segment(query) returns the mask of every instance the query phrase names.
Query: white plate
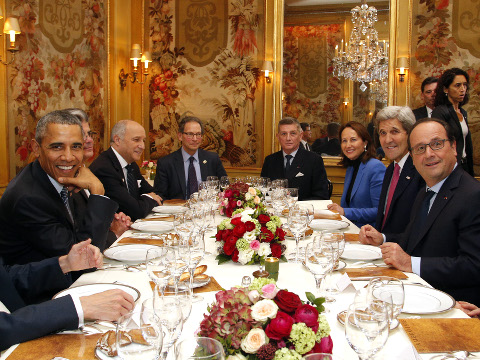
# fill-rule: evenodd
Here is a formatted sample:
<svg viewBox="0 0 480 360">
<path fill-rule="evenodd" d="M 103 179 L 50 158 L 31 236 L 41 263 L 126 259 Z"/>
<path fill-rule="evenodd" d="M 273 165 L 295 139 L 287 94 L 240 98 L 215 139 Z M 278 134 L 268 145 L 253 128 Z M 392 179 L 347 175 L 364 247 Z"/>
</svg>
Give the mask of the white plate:
<svg viewBox="0 0 480 360">
<path fill-rule="evenodd" d="M 99 293 L 105 291 L 109 290 L 118 289 L 122 290 L 131 295 L 134 299 L 134 302 L 138 300 L 140 296 L 140 292 L 135 288 L 129 285 L 123 284 L 101 283 L 96 284 L 80 285 L 66 289 L 54 295 L 53 299 L 61 297 L 72 294 L 76 294 L 78 297 L 87 296 Z"/>
<path fill-rule="evenodd" d="M 120 245 L 108 248 L 104 252 L 104 256 L 110 259 L 131 263 L 138 263 L 145 262 L 147 250 L 158 247 L 156 245 L 140 244 L 126 244 L 124 245 Z"/>
<path fill-rule="evenodd" d="M 405 302 L 401 313 L 418 314 L 432 314 L 444 312 L 454 307 L 456 301 L 448 294 L 436 289 L 420 285 L 404 284 L 405 298 Z"/>
<path fill-rule="evenodd" d="M 202 287 L 210 283 L 211 279 L 210 275 L 207 279 L 201 280 L 196 280 L 195 277 L 192 286 L 193 288 L 197 288 Z M 184 281 L 180 282 L 179 283 L 179 289 L 185 289 L 189 287 L 189 280 Z M 170 286 L 167 288 L 170 292 L 173 288 L 174 291 L 174 287 L 170 287 Z"/>
<path fill-rule="evenodd" d="M 95 355 L 96 359 L 103 360 L 120 360 L 122 359 L 118 356 L 111 357 L 107 355 L 101 350 L 97 347 L 95 349 Z"/>
<path fill-rule="evenodd" d="M 316 219 L 315 219 L 313 219 L 309 226 L 313 229 L 316 230 L 338 230 L 346 228 L 349 226 L 349 223 L 345 221 L 341 220 Z"/>
<path fill-rule="evenodd" d="M 339 261 L 338 267 L 333 270 L 336 271 L 341 270 L 345 268 L 346 268 L 346 263 L 343 261 Z"/>
<path fill-rule="evenodd" d="M 187 210 L 187 208 L 183 206 L 175 206 L 163 205 L 161 206 L 157 206 L 152 209 L 154 212 L 162 214 L 174 214 L 183 212 Z"/>
<path fill-rule="evenodd" d="M 172 230 L 174 225 L 170 222 L 164 221 L 139 221 L 132 224 L 131 228 L 141 231 L 148 232 L 155 232 L 159 233 L 168 232 Z"/>
<path fill-rule="evenodd" d="M 382 258 L 382 254 L 380 248 L 373 246 L 369 245 L 355 244 L 345 244 L 345 248 L 343 254 L 340 256 L 342 259 L 358 261 L 370 261 L 380 259 Z"/>
</svg>

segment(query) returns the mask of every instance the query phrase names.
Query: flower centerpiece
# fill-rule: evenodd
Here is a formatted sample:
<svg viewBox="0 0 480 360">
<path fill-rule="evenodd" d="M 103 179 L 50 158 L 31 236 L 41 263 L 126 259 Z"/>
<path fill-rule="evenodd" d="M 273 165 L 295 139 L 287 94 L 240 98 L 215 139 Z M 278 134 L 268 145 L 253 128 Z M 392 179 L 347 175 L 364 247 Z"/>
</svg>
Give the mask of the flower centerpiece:
<svg viewBox="0 0 480 360">
<path fill-rule="evenodd" d="M 286 248 L 282 243 L 285 237 L 285 232 L 281 227 L 282 223 L 279 217 L 269 215 L 263 206 L 260 206 L 255 209 L 248 208 L 235 210 L 232 215 L 231 219 L 224 219 L 217 227 L 217 232 L 215 237 L 218 244 L 217 249 L 217 256 L 218 264 L 231 260 L 241 263 L 242 265 L 251 264 L 258 262 L 263 262 L 267 256 L 271 255 L 284 260 L 283 254 Z"/>
<path fill-rule="evenodd" d="M 156 172 L 156 161 L 152 160 L 149 161 L 147 160 L 142 162 L 142 166 L 141 167 L 142 173 L 144 173 L 151 179 L 149 180 L 154 180 Z M 152 175 L 153 173 L 153 177 L 152 179 Z"/>
<path fill-rule="evenodd" d="M 236 287 L 229 290 L 221 291 L 216 294 L 216 302 L 208 307 L 208 311 L 201 323 L 198 335 L 213 338 L 221 342 L 230 359 L 246 360 L 247 356 L 249 360 L 257 359 L 261 360 L 302 359 L 302 355 L 313 353 L 331 353 L 333 348 L 329 325 L 325 316 L 322 315 L 324 298 L 315 298 L 313 294 L 306 292 L 307 298 L 311 304 L 302 302 L 297 294 L 284 290 L 279 290 L 273 279 L 258 278 L 247 288 Z"/>
<path fill-rule="evenodd" d="M 220 205 L 219 209 L 220 215 L 226 215 L 227 217 L 231 217 L 236 209 L 242 209 L 247 207 L 251 208 L 264 207 L 260 199 L 261 191 L 255 188 L 251 187 L 247 184 L 241 181 L 237 181 L 227 187 L 224 191 L 219 194 L 219 199 Z"/>
</svg>

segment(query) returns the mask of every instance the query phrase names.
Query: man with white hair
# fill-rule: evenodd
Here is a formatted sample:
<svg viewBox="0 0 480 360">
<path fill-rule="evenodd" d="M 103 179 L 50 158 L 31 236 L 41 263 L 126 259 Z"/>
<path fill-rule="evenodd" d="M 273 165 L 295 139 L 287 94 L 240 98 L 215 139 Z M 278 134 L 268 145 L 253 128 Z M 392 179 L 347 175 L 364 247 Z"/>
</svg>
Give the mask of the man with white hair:
<svg viewBox="0 0 480 360">
<path fill-rule="evenodd" d="M 154 207 L 162 204 L 162 198 L 155 193 L 153 187 L 144 179 L 136 162 L 140 160 L 145 147 L 145 142 L 146 136 L 145 129 L 139 124 L 131 120 L 121 120 L 113 128 L 111 134 L 111 147 L 99 155 L 93 162 L 90 167 L 92 171 L 100 180 L 104 186 L 106 195 L 119 204 L 119 211 L 123 212 L 127 215 L 134 221 L 140 218 L 144 218 Z"/>
</svg>

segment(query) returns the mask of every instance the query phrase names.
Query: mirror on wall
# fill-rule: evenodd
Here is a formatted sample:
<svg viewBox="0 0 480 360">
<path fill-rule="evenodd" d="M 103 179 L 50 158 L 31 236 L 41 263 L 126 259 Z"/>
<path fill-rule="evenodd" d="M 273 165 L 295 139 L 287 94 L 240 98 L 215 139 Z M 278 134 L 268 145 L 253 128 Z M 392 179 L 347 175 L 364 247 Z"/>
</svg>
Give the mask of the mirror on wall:
<svg viewBox="0 0 480 360">
<path fill-rule="evenodd" d="M 361 83 L 335 76 L 333 60 L 350 39 L 352 30 L 351 9 L 361 5 L 361 1 L 329 0 L 284 0 L 283 63 L 282 98 L 282 116 L 294 116 L 301 122 L 312 123 L 312 139 L 324 136 L 326 125 L 331 122 L 344 123 L 351 120 L 359 121 L 367 125 L 376 111 L 386 106 L 388 99 L 388 76 L 381 81 Z M 379 48 L 388 47 L 389 35 L 389 1 L 370 1 L 366 2 L 377 9 L 377 21 L 374 26 L 378 33 Z"/>
</svg>

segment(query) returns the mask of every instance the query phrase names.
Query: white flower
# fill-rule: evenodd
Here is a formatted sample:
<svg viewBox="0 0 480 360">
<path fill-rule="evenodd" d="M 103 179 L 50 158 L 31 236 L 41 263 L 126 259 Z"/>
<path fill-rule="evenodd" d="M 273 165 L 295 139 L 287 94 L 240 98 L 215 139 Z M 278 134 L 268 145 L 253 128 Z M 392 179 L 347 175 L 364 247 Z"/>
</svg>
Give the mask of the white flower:
<svg viewBox="0 0 480 360">
<path fill-rule="evenodd" d="M 256 189 L 252 187 L 249 187 L 248 192 L 248 193 L 252 195 L 256 195 L 257 193 L 256 194 Z"/>
<path fill-rule="evenodd" d="M 260 198 L 257 196 L 255 196 L 254 199 L 254 204 L 256 204 L 256 205 L 260 204 Z"/>
<path fill-rule="evenodd" d="M 250 354 L 255 354 L 259 348 L 268 342 L 268 338 L 265 333 L 263 329 L 259 328 L 254 328 L 248 333 L 246 337 L 242 340 L 241 345 L 242 350 Z"/>
<path fill-rule="evenodd" d="M 241 213 L 241 221 L 244 223 L 248 221 L 251 221 L 252 219 L 251 215 L 255 212 L 254 211 L 253 209 L 247 209 Z"/>
<path fill-rule="evenodd" d="M 254 254 L 254 250 L 250 249 L 246 249 L 248 250 L 240 251 L 239 254 L 238 260 L 242 265 L 246 265 L 252 258 Z"/>
<path fill-rule="evenodd" d="M 248 201 L 252 199 L 253 198 L 252 194 L 248 193 L 246 193 L 245 196 L 245 200 Z"/>
<path fill-rule="evenodd" d="M 252 303 L 256 303 L 260 298 L 260 295 L 258 291 L 257 290 L 253 290 L 249 292 L 248 295 L 249 298 Z"/>
<path fill-rule="evenodd" d="M 229 355 L 226 360 L 247 360 L 247 358 L 242 354 L 240 353 L 238 353 L 234 355 Z"/>
<path fill-rule="evenodd" d="M 227 229 L 231 229 L 230 230 L 234 228 L 234 227 L 233 223 L 232 225 L 229 219 L 225 224 L 225 228 Z"/>
<path fill-rule="evenodd" d="M 271 250 L 270 245 L 269 243 L 262 243 L 261 242 L 260 247 L 258 250 L 258 255 L 261 256 L 267 256 L 271 254 Z"/>
<path fill-rule="evenodd" d="M 250 242 L 256 239 L 256 237 L 255 230 L 252 231 L 244 233 L 243 238 L 249 242 Z"/>
<path fill-rule="evenodd" d="M 150 161 L 148 164 L 148 167 L 151 168 L 152 168 L 154 164 L 152 164 L 154 163 Z"/>
<path fill-rule="evenodd" d="M 274 301 L 269 299 L 265 299 L 257 302 L 251 308 L 251 314 L 254 320 L 264 322 L 270 319 L 275 317 L 278 311 L 278 307 Z"/>
</svg>

